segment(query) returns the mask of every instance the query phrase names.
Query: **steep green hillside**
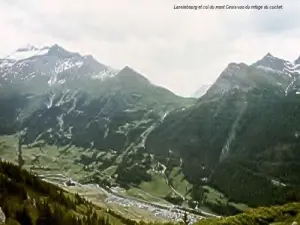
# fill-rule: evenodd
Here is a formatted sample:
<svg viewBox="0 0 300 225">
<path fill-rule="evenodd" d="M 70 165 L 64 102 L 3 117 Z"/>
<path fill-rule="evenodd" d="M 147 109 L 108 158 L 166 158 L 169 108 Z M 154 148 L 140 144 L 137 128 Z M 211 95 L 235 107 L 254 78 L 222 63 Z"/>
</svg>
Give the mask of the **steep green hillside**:
<svg viewBox="0 0 300 225">
<path fill-rule="evenodd" d="M 300 142 L 298 137 L 300 129 L 298 121 L 300 120 L 299 113 L 300 102 L 299 95 L 293 94 L 282 96 L 275 95 L 272 91 L 253 90 L 245 93 L 237 90 L 211 100 L 202 99 L 194 106 L 186 110 L 170 113 L 159 127 L 155 128 L 146 141 L 146 148 L 155 154 L 167 158 L 171 157 L 177 159 L 177 166 L 181 164 L 178 161 L 182 160 L 181 167 L 186 178 L 197 188 L 202 185 L 207 184 L 222 192 L 233 201 L 246 203 L 252 206 L 267 205 L 286 202 L 292 200 L 298 200 L 299 192 L 299 172 L 300 168 L 298 151 Z M 262 186 L 266 189 L 257 188 Z M 167 162 L 162 159 L 161 162 Z"/>
<path fill-rule="evenodd" d="M 292 203 L 287 205 L 279 206 L 275 206 L 268 208 L 261 208 L 250 210 L 248 212 L 235 216 L 220 219 L 202 220 L 194 224 L 197 225 L 262 225 L 266 224 L 273 225 L 292 225 L 300 223 L 300 203 Z"/>
<path fill-rule="evenodd" d="M 115 213 L 111 211 L 108 212 L 104 209 L 94 205 L 77 194 L 73 195 L 49 183 L 42 181 L 33 174 L 12 164 L 4 162 L 0 162 L 0 206 L 6 217 L 6 224 L 16 224 L 27 225 L 36 224 L 40 225 L 51 224 L 70 224 L 74 225 L 79 224 L 135 224 L 135 222 Z"/>
</svg>

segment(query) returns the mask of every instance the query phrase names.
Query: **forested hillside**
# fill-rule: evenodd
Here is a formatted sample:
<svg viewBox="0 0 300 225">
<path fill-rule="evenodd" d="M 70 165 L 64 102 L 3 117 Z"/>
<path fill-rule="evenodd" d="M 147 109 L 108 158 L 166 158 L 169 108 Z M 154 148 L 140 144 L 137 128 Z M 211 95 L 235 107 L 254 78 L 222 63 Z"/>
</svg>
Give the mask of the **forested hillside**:
<svg viewBox="0 0 300 225">
<path fill-rule="evenodd" d="M 132 220 L 126 218 L 115 212 L 96 206 L 92 203 L 76 194 L 72 194 L 50 183 L 40 180 L 36 175 L 7 162 L 0 162 L 0 206 L 5 216 L 5 221 L 7 225 L 49 225 L 55 224 L 60 225 L 77 225 L 124 224 L 133 225 L 138 223 Z"/>
</svg>

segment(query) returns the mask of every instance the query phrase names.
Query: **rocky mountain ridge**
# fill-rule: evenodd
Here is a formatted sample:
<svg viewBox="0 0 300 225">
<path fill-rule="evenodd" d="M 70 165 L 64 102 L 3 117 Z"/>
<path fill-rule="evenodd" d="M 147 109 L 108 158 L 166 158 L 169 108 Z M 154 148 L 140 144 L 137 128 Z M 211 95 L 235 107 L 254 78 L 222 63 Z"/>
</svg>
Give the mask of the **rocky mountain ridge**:
<svg viewBox="0 0 300 225">
<path fill-rule="evenodd" d="M 298 87 L 300 71 L 300 65 L 298 61 L 290 62 L 286 60 L 275 57 L 269 53 L 261 59 L 249 66 L 244 63 L 230 63 L 227 68 L 223 71 L 211 88 L 207 91 L 208 95 L 213 95 L 223 93 L 233 89 L 239 89 L 244 91 L 248 91 L 254 88 L 262 89 L 263 88 L 273 88 L 275 92 L 282 94 L 282 90 L 286 96 L 289 91 L 296 90 Z"/>
<path fill-rule="evenodd" d="M 77 83 L 84 81 L 101 80 L 115 76 L 118 72 L 118 70 L 113 69 L 98 62 L 90 55 L 83 56 L 77 53 L 69 52 L 56 44 L 50 47 L 37 48 L 33 46 L 29 46 L 26 48 L 21 48 L 2 59 L 0 59 L 0 79 L 1 87 L 11 87 L 9 88 L 24 86 L 38 93 L 43 92 L 42 88 L 48 90 L 52 87 L 63 86 L 65 87 L 73 86 Z M 28 89 L 23 91 L 28 92 Z"/>
</svg>

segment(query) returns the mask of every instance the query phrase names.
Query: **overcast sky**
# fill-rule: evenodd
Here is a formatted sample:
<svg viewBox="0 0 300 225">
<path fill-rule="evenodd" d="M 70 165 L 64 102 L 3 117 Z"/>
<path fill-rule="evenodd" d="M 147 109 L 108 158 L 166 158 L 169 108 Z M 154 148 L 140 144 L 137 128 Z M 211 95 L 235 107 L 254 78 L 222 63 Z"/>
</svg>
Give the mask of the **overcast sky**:
<svg viewBox="0 0 300 225">
<path fill-rule="evenodd" d="M 275 1 L 271 0 L 258 1 L 260 5 L 269 4 L 283 4 L 283 10 L 251 10 L 245 11 L 239 10 L 219 11 L 173 10 L 174 5 L 187 4 L 191 5 L 210 4 L 249 4 L 253 5 L 256 1 L 214 0 L 116 0 L 112 1 L 104 0 L 0 0 L 0 54 L 4 55 L 19 47 L 29 44 L 38 46 L 49 45 L 56 43 L 68 50 L 93 55 L 100 62 L 118 69 L 128 65 L 146 76 L 154 83 L 165 87 L 178 94 L 186 96 L 196 91 L 201 84 L 212 83 L 230 62 L 240 62 L 251 63 L 261 58 L 269 52 L 276 56 L 291 60 L 295 60 L 300 54 L 300 1 L 294 0 Z"/>
</svg>

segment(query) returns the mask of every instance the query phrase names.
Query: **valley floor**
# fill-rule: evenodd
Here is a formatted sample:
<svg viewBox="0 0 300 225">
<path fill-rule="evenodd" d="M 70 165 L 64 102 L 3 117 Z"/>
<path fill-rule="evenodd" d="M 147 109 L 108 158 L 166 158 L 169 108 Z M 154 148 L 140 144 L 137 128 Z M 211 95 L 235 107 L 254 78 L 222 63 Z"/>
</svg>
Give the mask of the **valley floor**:
<svg viewBox="0 0 300 225">
<path fill-rule="evenodd" d="M 177 222 L 182 219 L 185 211 L 188 212 L 190 223 L 194 223 L 197 225 L 233 225 L 231 224 L 260 225 L 266 224 L 273 225 L 294 225 L 300 222 L 300 207 L 299 203 L 291 203 L 286 205 L 267 208 L 261 208 L 249 210 L 245 206 L 246 213 L 230 217 L 220 217 L 216 216 L 208 210 L 194 210 L 173 205 L 159 196 L 164 193 L 164 189 L 157 191 L 157 187 L 160 185 L 166 189 L 171 187 L 168 184 L 168 180 L 163 172 L 154 182 L 143 183 L 140 188 L 134 187 L 127 190 L 119 187 L 112 187 L 110 188 L 96 184 L 82 184 L 78 181 L 80 177 L 89 176 L 88 172 L 84 170 L 74 162 L 75 156 L 80 151 L 74 148 L 68 153 L 68 157 L 63 154 L 59 155 L 56 147 L 52 146 L 48 146 L 42 150 L 42 153 L 40 148 L 23 146 L 22 157 L 25 163 L 22 167 L 37 173 L 42 180 L 52 183 L 69 192 L 74 193 L 78 193 L 101 209 L 106 209 L 103 213 L 120 215 L 131 220 L 139 220 L 141 223 L 150 222 L 160 223 L 165 222 Z M 0 139 L 0 155 L 3 160 L 7 160 L 16 164 L 18 159 L 16 149 L 16 140 L 14 136 L 2 136 Z M 215 202 L 226 201 L 226 197 L 220 193 L 208 186 L 203 186 L 207 191 L 207 196 L 210 200 Z M 189 196 L 185 195 L 179 184 L 176 188 L 185 198 Z M 115 169 L 111 167 L 106 170 L 106 176 L 112 176 L 108 174 Z"/>
<path fill-rule="evenodd" d="M 73 147 L 68 149 L 67 156 L 63 151 L 55 146 L 46 146 L 41 149 L 37 147 L 22 146 L 22 158 L 24 162 L 23 168 L 38 174 L 41 179 L 58 185 L 64 189 L 74 193 L 78 193 L 98 205 L 115 211 L 131 219 L 154 221 L 179 221 L 187 208 L 174 205 L 164 199 L 163 196 L 174 190 L 177 192 L 173 187 L 169 185 L 165 173 L 154 174 L 154 181 L 148 182 L 143 182 L 140 187 L 133 187 L 126 190 L 121 188 L 115 187 L 105 189 L 97 184 L 81 184 L 82 177 L 90 176 L 90 171 L 84 170 L 82 165 L 74 163 L 79 152 L 83 154 L 80 149 Z M 15 136 L 2 136 L 0 139 L 0 154 L 2 159 L 15 163 L 18 163 L 17 141 Z M 194 222 L 205 217 L 216 217 L 209 209 L 201 210 L 195 210 L 189 209 L 191 221 Z M 176 187 L 183 192 L 186 190 L 186 185 L 179 180 L 175 180 L 175 184 L 181 184 Z M 111 177 L 110 175 L 114 171 L 114 167 L 112 166 L 101 172 L 106 176 Z"/>
</svg>

